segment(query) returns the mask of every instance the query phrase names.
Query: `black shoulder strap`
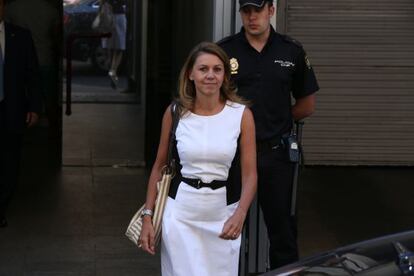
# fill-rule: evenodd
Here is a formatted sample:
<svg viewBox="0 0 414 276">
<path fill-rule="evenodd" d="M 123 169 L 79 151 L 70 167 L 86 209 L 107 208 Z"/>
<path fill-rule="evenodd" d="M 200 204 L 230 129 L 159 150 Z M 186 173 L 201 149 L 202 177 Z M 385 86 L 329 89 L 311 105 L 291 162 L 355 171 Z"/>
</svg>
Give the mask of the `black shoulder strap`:
<svg viewBox="0 0 414 276">
<path fill-rule="evenodd" d="M 283 39 L 287 42 L 291 43 L 296 46 L 300 48 L 303 48 L 302 44 L 300 42 L 293 38 L 287 35 L 282 35 Z"/>
<path fill-rule="evenodd" d="M 175 135 L 176 129 L 178 125 L 180 114 L 179 110 L 178 105 L 175 101 L 171 105 L 172 124 L 169 139 L 168 151 L 167 160 L 167 165 L 170 171 L 173 169 L 174 165 L 174 160 L 172 160 L 172 154 L 173 146 L 175 139 Z"/>
</svg>

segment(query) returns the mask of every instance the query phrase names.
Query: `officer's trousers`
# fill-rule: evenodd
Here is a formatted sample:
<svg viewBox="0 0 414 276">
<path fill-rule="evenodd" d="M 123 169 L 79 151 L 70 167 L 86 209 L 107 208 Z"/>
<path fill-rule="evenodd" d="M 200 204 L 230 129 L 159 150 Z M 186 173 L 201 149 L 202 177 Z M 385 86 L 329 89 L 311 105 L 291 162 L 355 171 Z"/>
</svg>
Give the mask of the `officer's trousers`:
<svg viewBox="0 0 414 276">
<path fill-rule="evenodd" d="M 270 243 L 269 256 L 271 269 L 273 269 L 294 262 L 298 260 L 297 236 L 297 226 L 296 217 L 290 215 L 293 173 L 294 165 L 288 161 L 285 150 L 281 145 L 276 149 L 268 149 L 257 154 L 258 170 L 258 195 L 259 203 L 262 209 L 268 233 Z"/>
<path fill-rule="evenodd" d="M 4 216 L 13 192 L 16 186 L 18 181 L 20 160 L 21 150 L 22 134 L 8 131 L 5 126 L 6 125 L 5 120 L 4 108 L 2 103 L 0 103 L 0 216 Z"/>
</svg>

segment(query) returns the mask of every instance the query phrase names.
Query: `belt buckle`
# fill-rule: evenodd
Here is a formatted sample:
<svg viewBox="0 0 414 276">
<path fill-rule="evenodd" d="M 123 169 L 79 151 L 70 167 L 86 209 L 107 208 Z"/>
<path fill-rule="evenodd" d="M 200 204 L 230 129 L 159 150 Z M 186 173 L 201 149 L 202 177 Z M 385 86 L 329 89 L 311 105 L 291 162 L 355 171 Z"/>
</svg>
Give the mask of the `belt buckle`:
<svg viewBox="0 0 414 276">
<path fill-rule="evenodd" d="M 196 186 L 197 184 L 197 189 L 200 189 L 201 187 L 201 180 L 199 179 L 198 178 L 197 182 Z"/>
</svg>

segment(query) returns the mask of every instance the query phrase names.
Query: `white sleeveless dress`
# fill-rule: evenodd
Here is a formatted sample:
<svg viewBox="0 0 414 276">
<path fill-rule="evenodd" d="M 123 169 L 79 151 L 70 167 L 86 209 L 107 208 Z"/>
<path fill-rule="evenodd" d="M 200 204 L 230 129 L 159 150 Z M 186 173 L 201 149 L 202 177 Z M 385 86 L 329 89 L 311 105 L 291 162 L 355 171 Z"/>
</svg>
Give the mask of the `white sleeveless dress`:
<svg viewBox="0 0 414 276">
<path fill-rule="evenodd" d="M 219 237 L 225 222 L 234 212 L 239 202 L 227 206 L 226 193 L 226 187 L 213 190 L 207 187 L 197 189 L 181 181 L 175 199 L 168 198 L 162 222 L 161 262 L 162 276 L 238 276 L 240 237 L 236 240 L 224 240 Z M 237 148 L 237 141 L 240 134 L 241 120 L 245 106 L 228 101 L 220 113 L 210 116 L 201 116 L 189 112 L 180 119 L 176 132 L 177 148 L 182 168 L 181 173 L 183 177 L 199 179 L 206 183 L 216 180 L 227 180 L 229 170 Z"/>
</svg>

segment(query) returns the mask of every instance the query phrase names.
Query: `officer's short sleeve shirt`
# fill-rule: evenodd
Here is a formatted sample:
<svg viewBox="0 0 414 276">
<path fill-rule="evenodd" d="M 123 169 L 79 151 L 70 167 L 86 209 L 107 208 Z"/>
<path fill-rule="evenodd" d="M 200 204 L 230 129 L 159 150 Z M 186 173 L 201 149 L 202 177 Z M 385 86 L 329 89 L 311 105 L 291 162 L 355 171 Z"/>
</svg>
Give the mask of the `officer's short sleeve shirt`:
<svg viewBox="0 0 414 276">
<path fill-rule="evenodd" d="M 226 52 L 230 59 L 232 78 L 238 89 L 238 93 L 252 104 L 251 108 L 255 119 L 257 140 L 260 141 L 271 139 L 282 135 L 290 130 L 292 126 L 291 101 L 291 96 L 297 99 L 313 94 L 319 89 L 314 72 L 303 48 L 299 43 L 289 37 L 277 34 L 272 27 L 268 42 L 260 53 L 250 45 L 246 38 L 243 30 L 237 34 L 222 40 L 218 43 Z"/>
</svg>

